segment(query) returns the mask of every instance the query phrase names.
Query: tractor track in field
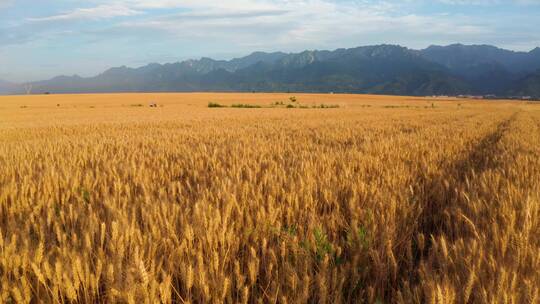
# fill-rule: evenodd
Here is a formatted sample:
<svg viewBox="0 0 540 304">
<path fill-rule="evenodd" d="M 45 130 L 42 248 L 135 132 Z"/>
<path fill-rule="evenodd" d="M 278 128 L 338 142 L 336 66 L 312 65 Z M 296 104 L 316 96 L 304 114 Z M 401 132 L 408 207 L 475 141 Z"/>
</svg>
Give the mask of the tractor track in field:
<svg viewBox="0 0 540 304">
<path fill-rule="evenodd" d="M 499 123 L 495 130 L 482 138 L 473 146 L 471 150 L 462 157 L 447 165 L 446 168 L 431 178 L 423 181 L 419 186 L 423 188 L 422 193 L 427 194 L 424 198 L 425 208 L 419 218 L 419 231 L 427 236 L 436 235 L 440 234 L 445 228 L 443 224 L 448 209 L 454 207 L 460 198 L 456 190 L 462 188 L 463 184 L 468 183 L 477 176 L 486 171 L 495 169 L 498 167 L 500 151 L 499 143 L 510 128 L 512 123 L 517 119 L 517 113 L 514 113 L 511 117 Z"/>
<path fill-rule="evenodd" d="M 498 156 L 501 152 L 498 144 L 517 119 L 517 112 L 498 124 L 493 131 L 478 140 L 469 151 L 465 150 L 462 157 L 443 165 L 442 169 L 436 174 L 429 176 L 420 176 L 420 179 L 414 187 L 415 193 L 419 194 L 421 198 L 418 203 L 421 204 L 421 211 L 417 219 L 417 225 L 411 236 L 413 245 L 413 262 L 405 260 L 401 261 L 397 281 L 402 282 L 409 282 L 415 285 L 421 283 L 418 270 L 421 262 L 429 258 L 432 245 L 432 238 L 437 239 L 437 237 L 444 234 L 448 241 L 452 242 L 461 237 L 466 237 L 463 232 L 453 229 L 452 225 L 459 215 L 460 205 L 465 204 L 459 190 L 465 188 L 465 185 L 485 171 L 496 169 L 499 164 Z M 424 235 L 425 245 L 420 245 L 416 235 Z"/>
</svg>

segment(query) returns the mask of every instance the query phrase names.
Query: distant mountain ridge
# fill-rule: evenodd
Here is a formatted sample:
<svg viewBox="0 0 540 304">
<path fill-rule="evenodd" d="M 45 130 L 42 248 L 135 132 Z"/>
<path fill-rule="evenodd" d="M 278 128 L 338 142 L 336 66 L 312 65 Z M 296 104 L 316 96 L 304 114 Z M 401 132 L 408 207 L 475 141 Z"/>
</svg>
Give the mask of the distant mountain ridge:
<svg viewBox="0 0 540 304">
<path fill-rule="evenodd" d="M 490 64 L 497 64 L 514 73 L 527 72 L 531 72 L 540 68 L 540 48 L 536 48 L 529 52 L 518 52 L 501 49 L 490 45 L 470 45 L 455 44 L 444 47 L 442 46 L 431 46 L 420 52 L 425 58 L 444 65 L 453 70 L 460 70 L 472 67 L 477 65 Z"/>
<path fill-rule="evenodd" d="M 524 84 L 519 83 L 521 79 L 534 72 L 540 68 L 540 48 L 536 48 L 529 52 L 516 52 L 502 49 L 487 45 L 472 45 L 468 46 L 460 44 L 455 44 L 444 47 L 438 46 L 431 46 L 421 52 L 421 55 L 430 61 L 438 63 L 448 68 L 452 74 L 456 75 L 469 83 L 475 88 L 474 93 L 481 94 L 508 94 Z"/>
<path fill-rule="evenodd" d="M 151 64 L 138 68 L 120 67 L 112 68 L 95 77 L 61 76 L 48 80 L 31 83 L 34 93 L 155 92 L 223 91 L 312 92 L 330 92 L 411 95 L 456 95 L 461 94 L 540 95 L 540 47 L 528 52 L 518 52 L 506 50 L 487 45 L 470 45 L 454 44 L 447 46 L 431 46 L 422 50 L 414 50 L 396 45 L 378 45 L 328 51 L 306 51 L 299 53 L 272 53 L 256 52 L 245 57 L 228 60 L 214 60 L 209 58 L 164 64 Z M 11 89 L 10 93 L 23 93 L 23 88 Z"/>
</svg>

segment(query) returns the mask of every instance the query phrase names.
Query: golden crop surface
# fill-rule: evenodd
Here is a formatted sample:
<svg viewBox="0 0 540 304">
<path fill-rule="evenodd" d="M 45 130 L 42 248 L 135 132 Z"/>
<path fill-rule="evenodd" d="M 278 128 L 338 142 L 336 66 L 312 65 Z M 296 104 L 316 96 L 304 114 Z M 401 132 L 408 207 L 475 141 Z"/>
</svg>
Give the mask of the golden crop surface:
<svg viewBox="0 0 540 304">
<path fill-rule="evenodd" d="M 339 105 L 332 109 L 265 107 L 277 102 L 289 102 L 290 94 L 122 94 L 0 97 L 0 303 L 540 303 L 540 105 L 530 103 L 492 102 L 352 95 L 296 95 L 298 105 Z M 228 106 L 236 103 L 266 106 L 258 109 L 208 108 L 210 101 Z"/>
</svg>

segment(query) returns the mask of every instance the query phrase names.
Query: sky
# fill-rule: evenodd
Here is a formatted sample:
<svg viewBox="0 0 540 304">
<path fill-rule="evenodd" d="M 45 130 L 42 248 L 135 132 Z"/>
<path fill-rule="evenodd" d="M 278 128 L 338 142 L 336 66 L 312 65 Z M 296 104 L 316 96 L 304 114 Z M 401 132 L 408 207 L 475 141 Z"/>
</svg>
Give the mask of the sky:
<svg viewBox="0 0 540 304">
<path fill-rule="evenodd" d="M 445 45 L 454 43 L 475 44 L 489 44 L 518 51 L 528 51 L 540 45 L 540 0 L 406 0 L 402 1 L 342 0 L 155 0 L 0 0 L 0 79 L 15 82 L 23 82 L 44 79 L 59 75 L 93 76 L 115 65 L 137 67 L 153 62 L 162 63 L 207 57 L 226 59 L 243 56 L 255 51 L 275 51 L 296 52 L 308 49 L 333 49 L 387 43 L 418 49 L 433 45 Z"/>
</svg>

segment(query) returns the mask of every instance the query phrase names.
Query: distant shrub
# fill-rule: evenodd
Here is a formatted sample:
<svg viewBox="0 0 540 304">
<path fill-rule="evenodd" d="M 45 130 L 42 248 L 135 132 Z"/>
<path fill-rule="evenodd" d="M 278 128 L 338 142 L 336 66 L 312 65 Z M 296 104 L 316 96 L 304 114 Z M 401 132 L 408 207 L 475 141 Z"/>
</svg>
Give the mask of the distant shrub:
<svg viewBox="0 0 540 304">
<path fill-rule="evenodd" d="M 291 97 L 291 102 L 295 102 L 295 104 L 291 103 L 277 102 L 272 103 L 271 106 L 283 106 L 286 108 L 290 108 L 309 109 L 309 108 L 316 109 L 340 108 L 339 107 L 341 106 L 337 105 L 330 105 L 326 104 L 314 105 L 308 105 L 297 103 L 297 101 L 295 97 Z"/>
<path fill-rule="evenodd" d="M 235 108 L 261 108 L 261 106 L 259 105 L 243 104 L 234 104 L 230 107 Z"/>
<path fill-rule="evenodd" d="M 398 105 L 388 105 L 383 107 L 384 108 L 389 108 L 393 109 L 398 108 L 411 108 L 411 106 L 407 105 L 402 106 Z"/>
<path fill-rule="evenodd" d="M 208 108 L 223 108 L 227 106 L 218 103 L 210 102 L 208 104 Z"/>
<path fill-rule="evenodd" d="M 289 98 L 290 101 L 294 103 L 295 102 L 297 102 L 297 98 L 294 96 L 293 96 Z"/>
<path fill-rule="evenodd" d="M 311 108 L 329 109 L 330 108 L 339 108 L 339 105 L 331 105 L 321 104 L 319 105 L 315 105 Z"/>
<path fill-rule="evenodd" d="M 131 104 L 130 107 L 142 107 L 145 105 L 141 104 Z"/>
</svg>

